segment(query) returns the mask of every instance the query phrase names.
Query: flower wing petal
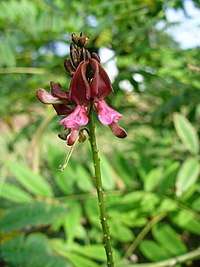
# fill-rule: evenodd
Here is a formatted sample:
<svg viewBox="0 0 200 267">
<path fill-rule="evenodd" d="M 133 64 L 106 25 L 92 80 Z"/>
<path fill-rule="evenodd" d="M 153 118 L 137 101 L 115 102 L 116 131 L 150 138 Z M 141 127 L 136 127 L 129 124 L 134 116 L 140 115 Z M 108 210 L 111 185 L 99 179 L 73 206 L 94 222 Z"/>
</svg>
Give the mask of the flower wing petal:
<svg viewBox="0 0 200 267">
<path fill-rule="evenodd" d="M 107 96 L 113 91 L 112 87 L 111 82 L 106 72 L 97 60 L 91 58 L 89 62 L 90 62 L 90 67 L 92 71 L 93 69 L 94 75 L 93 73 L 93 78 L 91 82 L 91 89 L 92 97 L 96 100 L 101 100 L 105 98 Z"/>
<path fill-rule="evenodd" d="M 64 102 L 60 99 L 61 98 L 55 97 L 51 94 L 46 91 L 46 90 L 42 88 L 38 88 L 40 89 L 37 89 L 36 94 L 37 97 L 42 103 L 47 104 L 59 104 Z"/>
<path fill-rule="evenodd" d="M 106 125 L 110 125 L 111 123 L 116 122 L 122 117 L 122 114 L 121 114 L 115 110 L 109 107 L 105 101 L 106 100 L 102 100 L 97 103 L 98 117 L 102 124 Z"/>
<path fill-rule="evenodd" d="M 70 89 L 69 93 L 70 99 L 74 101 L 77 105 L 87 105 L 91 97 L 91 93 L 90 86 L 87 80 L 86 75 L 86 70 L 88 62 L 82 61 L 79 65 L 76 71 L 74 76 L 71 81 L 70 85 Z"/>
<path fill-rule="evenodd" d="M 80 105 L 78 105 L 74 111 L 68 116 L 59 122 L 64 126 L 65 129 L 69 128 L 72 129 L 77 129 L 82 126 L 86 125 L 88 123 L 88 119 L 85 107 Z"/>
</svg>

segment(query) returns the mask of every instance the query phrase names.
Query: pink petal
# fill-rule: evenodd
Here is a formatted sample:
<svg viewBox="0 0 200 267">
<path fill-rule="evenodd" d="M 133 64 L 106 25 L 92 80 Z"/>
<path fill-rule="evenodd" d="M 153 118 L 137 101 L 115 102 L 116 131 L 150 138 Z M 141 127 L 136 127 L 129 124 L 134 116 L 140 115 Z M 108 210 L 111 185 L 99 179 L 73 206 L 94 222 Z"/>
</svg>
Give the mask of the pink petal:
<svg viewBox="0 0 200 267">
<path fill-rule="evenodd" d="M 111 130 L 115 135 L 116 136 L 120 138 L 125 138 L 127 136 L 127 132 L 115 122 L 114 122 L 109 125 L 109 126 Z"/>
<path fill-rule="evenodd" d="M 101 100 L 103 99 L 110 94 L 113 90 L 111 84 L 111 82 L 106 72 L 97 60 L 91 58 L 89 62 L 90 64 L 89 66 L 93 72 L 94 72 L 93 77 L 91 84 L 91 89 L 92 97 L 96 100 Z"/>
<path fill-rule="evenodd" d="M 88 123 L 88 119 L 85 107 L 80 105 L 78 105 L 74 111 L 68 116 L 62 120 L 61 119 L 60 124 L 64 126 L 65 129 L 69 128 L 70 129 L 77 129 L 81 126 L 86 125 Z"/>
<path fill-rule="evenodd" d="M 109 107 L 105 101 L 106 100 L 102 100 L 97 103 L 98 117 L 102 124 L 106 125 L 110 125 L 111 123 L 116 122 L 118 121 L 121 116 L 122 118 L 122 114 L 121 114 L 113 109 Z"/>
<path fill-rule="evenodd" d="M 55 97 L 53 96 L 44 89 L 43 88 L 39 88 L 36 92 L 36 95 L 37 97 L 42 103 L 47 104 L 59 104 L 63 103 L 63 101 L 57 97 Z"/>
</svg>

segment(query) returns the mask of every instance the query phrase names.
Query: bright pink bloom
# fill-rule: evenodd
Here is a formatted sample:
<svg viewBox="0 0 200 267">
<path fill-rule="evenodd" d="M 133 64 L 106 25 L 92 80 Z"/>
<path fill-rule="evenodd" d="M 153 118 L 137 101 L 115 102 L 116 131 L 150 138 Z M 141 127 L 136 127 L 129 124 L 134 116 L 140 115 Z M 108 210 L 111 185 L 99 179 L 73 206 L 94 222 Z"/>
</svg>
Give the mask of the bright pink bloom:
<svg viewBox="0 0 200 267">
<path fill-rule="evenodd" d="M 73 145 L 76 140 L 78 136 L 79 131 L 79 127 L 86 125 L 88 122 L 87 112 L 86 111 L 85 106 L 77 105 L 77 106 L 73 112 L 65 118 L 59 122 L 61 123 L 60 124 L 64 126 L 64 129 L 71 129 L 71 133 L 68 135 L 67 140 L 67 144 L 69 145 Z"/>
<path fill-rule="evenodd" d="M 108 106 L 105 100 L 100 100 L 102 101 L 98 101 L 97 103 L 98 117 L 102 124 L 106 125 L 110 125 L 111 123 L 116 122 L 122 117 L 122 114 L 121 114 Z"/>
<path fill-rule="evenodd" d="M 73 112 L 65 118 L 59 122 L 63 125 L 65 129 L 69 128 L 70 129 L 74 128 L 77 129 L 81 126 L 83 126 L 87 124 L 88 123 L 88 119 L 85 107 L 80 105 L 77 105 L 77 106 Z"/>
</svg>

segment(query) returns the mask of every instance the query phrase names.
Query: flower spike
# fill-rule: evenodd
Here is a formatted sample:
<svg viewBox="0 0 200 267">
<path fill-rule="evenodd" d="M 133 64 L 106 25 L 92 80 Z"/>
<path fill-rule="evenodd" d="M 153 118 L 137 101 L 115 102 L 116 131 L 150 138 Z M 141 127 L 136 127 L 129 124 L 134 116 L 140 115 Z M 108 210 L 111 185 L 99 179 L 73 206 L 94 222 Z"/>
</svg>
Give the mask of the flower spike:
<svg viewBox="0 0 200 267">
<path fill-rule="evenodd" d="M 88 113 L 92 107 L 97 110 L 99 119 L 102 124 L 108 126 L 115 135 L 120 138 L 123 138 L 127 136 L 126 131 L 117 124 L 118 120 L 122 117 L 122 114 L 108 106 L 105 99 L 113 90 L 110 80 L 107 73 L 101 65 L 99 56 L 93 52 L 92 54 L 84 47 L 87 45 L 89 38 L 82 33 L 79 36 L 74 33 L 72 35 L 72 42 L 70 45 L 70 59 L 65 59 L 64 64 L 65 69 L 72 78 L 70 84 L 68 93 L 64 90 L 59 83 L 54 82 L 50 82 L 50 89 L 51 93 L 48 93 L 45 89 L 41 88 L 37 90 L 36 95 L 41 102 L 45 104 L 52 104 L 58 116 L 65 115 L 66 117 L 61 120 L 60 123 L 66 129 L 71 130 L 67 137 L 67 144 L 72 146 L 80 134 L 81 127 L 87 125 L 88 121 Z"/>
</svg>

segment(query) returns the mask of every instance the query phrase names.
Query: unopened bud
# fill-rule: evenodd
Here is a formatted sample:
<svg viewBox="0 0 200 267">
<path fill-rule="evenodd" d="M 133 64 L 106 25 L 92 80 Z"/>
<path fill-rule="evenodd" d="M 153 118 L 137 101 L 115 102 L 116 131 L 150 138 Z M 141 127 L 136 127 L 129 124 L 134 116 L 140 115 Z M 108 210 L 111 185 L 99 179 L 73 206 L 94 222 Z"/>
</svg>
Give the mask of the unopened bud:
<svg viewBox="0 0 200 267">
<path fill-rule="evenodd" d="M 81 51 L 81 55 L 80 60 L 83 61 L 83 60 L 88 61 L 91 57 L 90 52 L 84 48 L 82 48 Z"/>
<path fill-rule="evenodd" d="M 114 122 L 109 125 L 109 126 L 111 130 L 114 134 L 115 135 L 120 138 L 125 138 L 127 135 L 126 131 L 116 123 Z"/>
<path fill-rule="evenodd" d="M 66 70 L 71 77 L 73 77 L 73 75 L 74 75 L 76 70 L 75 69 L 72 64 L 70 59 L 65 59 L 64 64 L 64 66 Z"/>
<path fill-rule="evenodd" d="M 89 37 L 84 35 L 83 31 L 82 33 L 81 31 L 80 36 L 78 42 L 78 46 L 80 47 L 84 47 L 88 44 L 89 40 Z"/>
<path fill-rule="evenodd" d="M 78 52 L 74 44 L 72 42 L 70 45 L 70 54 L 73 65 L 76 67 L 79 65 L 80 61 L 79 62 L 79 57 Z"/>
<path fill-rule="evenodd" d="M 93 58 L 99 62 L 99 64 L 101 60 L 100 59 L 100 58 L 97 53 L 93 52 L 91 56 L 93 57 L 91 58 Z"/>
<path fill-rule="evenodd" d="M 72 41 L 77 45 L 78 45 L 79 39 L 79 37 L 74 33 L 72 33 L 71 37 L 72 35 Z"/>
</svg>

